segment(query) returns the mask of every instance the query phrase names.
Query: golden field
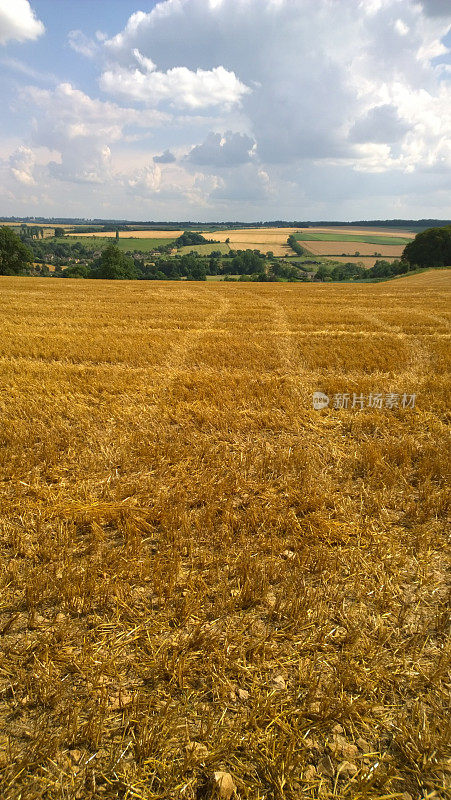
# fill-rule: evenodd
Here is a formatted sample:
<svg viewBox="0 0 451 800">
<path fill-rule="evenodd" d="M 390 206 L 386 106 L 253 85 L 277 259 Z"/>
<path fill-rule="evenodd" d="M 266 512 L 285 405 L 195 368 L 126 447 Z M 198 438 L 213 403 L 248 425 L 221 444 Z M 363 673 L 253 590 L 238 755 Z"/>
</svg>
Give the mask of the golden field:
<svg viewBox="0 0 451 800">
<path fill-rule="evenodd" d="M 448 469 L 450 273 L 442 270 L 372 285 L 133 282 L 0 278 L 3 309 L 1 325 L 0 552 L 0 795 L 3 800 L 112 798 L 158 800 L 214 798 L 220 770 L 230 774 L 240 800 L 292 800 L 322 798 L 365 800 L 446 798 L 450 789 L 449 626 Z M 415 408 L 312 409 L 313 391 L 329 394 L 407 393 L 417 395 Z"/>
</svg>

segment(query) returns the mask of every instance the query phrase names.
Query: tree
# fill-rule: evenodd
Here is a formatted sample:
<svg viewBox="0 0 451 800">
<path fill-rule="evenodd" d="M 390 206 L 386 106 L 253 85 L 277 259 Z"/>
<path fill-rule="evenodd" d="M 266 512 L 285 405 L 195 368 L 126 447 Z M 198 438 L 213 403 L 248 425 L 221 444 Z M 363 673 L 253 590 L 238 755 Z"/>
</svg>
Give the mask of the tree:
<svg viewBox="0 0 451 800">
<path fill-rule="evenodd" d="M 90 277 L 90 272 L 89 268 L 85 265 L 81 264 L 77 264 L 67 267 L 62 273 L 62 277 L 67 278 L 85 278 Z"/>
<path fill-rule="evenodd" d="M 61 227 L 56 227 L 55 229 L 54 236 L 58 238 L 60 238 L 64 236 L 65 234 L 65 230 Z"/>
<path fill-rule="evenodd" d="M 110 243 L 102 253 L 95 266 L 92 272 L 92 277 L 106 279 L 136 279 L 139 275 L 132 259 L 119 250 L 115 244 Z"/>
<path fill-rule="evenodd" d="M 324 281 L 330 279 L 330 271 L 323 263 L 318 269 L 316 273 L 315 278 L 318 280 Z"/>
<path fill-rule="evenodd" d="M 9 227 L 0 227 L 0 275 L 18 275 L 23 273 L 33 260 L 33 253 Z"/>
<path fill-rule="evenodd" d="M 451 226 L 430 228 L 416 235 L 415 239 L 405 247 L 402 258 L 409 263 L 411 268 L 415 266 L 424 267 L 438 267 L 451 265 Z"/>
<path fill-rule="evenodd" d="M 287 243 L 289 246 L 296 254 L 301 256 L 305 254 L 305 250 L 299 243 L 296 238 L 294 234 L 290 234 L 287 240 Z"/>
</svg>

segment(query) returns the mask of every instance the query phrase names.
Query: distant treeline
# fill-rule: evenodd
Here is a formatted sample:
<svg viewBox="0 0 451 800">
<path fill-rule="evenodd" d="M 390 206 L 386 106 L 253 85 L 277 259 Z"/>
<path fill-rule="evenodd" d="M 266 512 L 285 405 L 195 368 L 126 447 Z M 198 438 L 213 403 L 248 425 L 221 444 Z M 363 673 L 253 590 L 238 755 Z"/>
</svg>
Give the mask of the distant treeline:
<svg viewBox="0 0 451 800">
<path fill-rule="evenodd" d="M 356 220 L 352 221 L 332 220 L 296 220 L 292 221 L 280 220 L 245 222 L 239 221 L 213 221 L 207 222 L 185 221 L 149 221 L 102 219 L 25 217 L 0 217 L 0 223 L 5 222 L 34 224 L 69 225 L 96 226 L 95 230 L 98 230 L 98 226 L 103 226 L 103 230 L 128 229 L 132 226 L 147 227 L 162 230 L 171 230 L 183 228 L 205 228 L 209 227 L 224 228 L 282 227 L 338 226 L 347 227 L 357 226 L 362 227 L 394 227 L 419 228 L 440 227 L 450 225 L 451 220 L 429 219 L 417 219 Z"/>
</svg>

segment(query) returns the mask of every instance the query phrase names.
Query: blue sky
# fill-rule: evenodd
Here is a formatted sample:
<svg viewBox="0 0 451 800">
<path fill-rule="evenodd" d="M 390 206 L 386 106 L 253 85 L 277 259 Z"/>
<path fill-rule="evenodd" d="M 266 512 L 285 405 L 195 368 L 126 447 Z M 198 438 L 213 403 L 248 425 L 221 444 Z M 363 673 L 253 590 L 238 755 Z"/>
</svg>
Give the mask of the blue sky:
<svg viewBox="0 0 451 800">
<path fill-rule="evenodd" d="M 0 0 L 0 99 L 3 107 L 0 131 L 0 214 L 180 220 L 333 219 L 451 217 L 451 3 L 447 0 L 164 0 L 160 3 L 119 0 Z"/>
</svg>

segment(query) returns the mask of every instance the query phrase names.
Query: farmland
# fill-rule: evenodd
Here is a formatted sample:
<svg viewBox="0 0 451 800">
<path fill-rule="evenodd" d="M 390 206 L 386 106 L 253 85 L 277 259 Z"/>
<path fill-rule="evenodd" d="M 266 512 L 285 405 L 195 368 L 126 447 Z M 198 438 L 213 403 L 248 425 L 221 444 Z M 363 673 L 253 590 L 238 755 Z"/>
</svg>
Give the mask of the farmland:
<svg viewBox="0 0 451 800">
<path fill-rule="evenodd" d="M 200 255 L 208 255 L 214 252 L 219 252 L 223 254 L 228 253 L 230 249 L 229 245 L 222 242 L 220 243 L 214 243 L 202 245 L 192 245 L 179 248 L 178 252 L 182 255 L 193 251 Z"/>
<path fill-rule="evenodd" d="M 119 239 L 157 239 L 176 238 L 184 231 L 178 230 L 170 231 L 166 230 L 148 230 L 119 231 Z M 116 237 L 116 231 L 107 231 L 109 232 L 100 231 L 93 233 L 77 233 L 76 228 L 72 231 L 68 232 L 68 236 L 78 238 L 76 239 L 93 238 L 110 239 Z"/>
<path fill-rule="evenodd" d="M 328 241 L 316 240 L 298 239 L 300 245 L 305 247 L 306 250 L 315 255 L 327 255 L 332 256 L 345 254 L 350 255 L 354 255 L 357 251 L 360 255 L 367 256 L 373 255 L 377 252 L 381 257 L 390 256 L 396 258 L 400 258 L 404 249 L 404 245 L 370 244 L 363 241 L 352 241 L 348 242 L 340 240 L 326 240 Z"/>
<path fill-rule="evenodd" d="M 288 236 L 293 233 L 307 254 L 329 257 L 344 256 L 355 258 L 356 251 L 363 259 L 362 263 L 370 267 L 378 257 L 393 259 L 401 257 L 405 244 L 410 241 L 414 234 L 407 231 L 392 231 L 382 228 L 354 229 L 309 227 L 305 229 L 282 227 L 261 227 L 259 228 L 236 228 L 201 231 L 207 243 L 190 245 L 179 250 L 181 255 L 193 251 L 202 256 L 208 256 L 211 252 L 218 251 L 225 255 L 231 250 L 258 250 L 263 253 L 271 253 L 277 258 L 293 256 L 294 254 L 287 242 Z M 118 241 L 115 231 L 78 232 L 76 226 L 67 226 L 64 243 L 82 243 L 85 247 L 93 249 L 104 248 L 113 240 L 122 251 L 137 251 L 145 254 L 159 246 L 170 244 L 183 232 L 181 228 L 177 230 L 150 229 L 136 230 L 120 230 Z M 45 229 L 49 234 L 53 233 L 53 229 Z"/>
<path fill-rule="evenodd" d="M 301 246 L 308 252 L 314 255 L 337 257 L 335 256 L 353 256 L 357 253 L 365 257 L 373 256 L 375 261 L 376 256 L 386 258 L 400 258 L 405 246 L 414 236 L 406 232 L 404 236 L 395 235 L 391 232 L 377 229 L 359 230 L 353 230 L 326 228 L 309 228 L 299 230 L 295 233 L 295 237 Z M 372 263 L 366 263 L 367 266 L 372 266 Z"/>
<path fill-rule="evenodd" d="M 90 234 L 86 236 L 81 235 L 77 236 L 73 235 L 63 240 L 71 243 L 80 242 L 87 247 L 98 249 L 104 248 L 113 242 L 121 251 L 130 251 L 137 250 L 145 253 L 163 245 L 169 244 L 175 241 L 175 237 L 168 237 L 167 232 L 165 237 L 120 237 L 118 241 L 106 235 L 100 236 Z"/>
<path fill-rule="evenodd" d="M 338 233 L 330 232 L 326 233 L 318 232 L 312 233 L 306 230 L 298 233 L 296 236 L 299 240 L 308 241 L 322 241 L 329 242 L 333 241 L 344 242 L 362 242 L 371 244 L 392 245 L 401 245 L 405 246 L 412 238 L 408 238 L 389 236 L 386 234 L 382 236 L 366 234 L 359 234 L 349 235 L 342 233 Z"/>
<path fill-rule="evenodd" d="M 126 798 L 198 800 L 211 797 L 213 774 L 221 769 L 231 774 L 241 800 L 329 798 L 445 797 L 449 783 L 446 743 L 449 732 L 449 551 L 447 547 L 446 435 L 449 418 L 449 273 L 443 269 L 375 285 L 181 283 L 0 278 L 3 302 L 0 362 L 3 389 L 1 397 L 0 678 L 0 797 L 5 798 Z M 312 409 L 316 389 L 330 395 L 400 394 L 395 406 Z M 415 408 L 402 408 L 401 394 L 416 395 Z"/>
<path fill-rule="evenodd" d="M 216 231 L 210 236 L 222 242 L 230 240 L 230 247 L 234 249 L 258 249 L 264 253 L 271 251 L 277 256 L 282 256 L 287 254 L 291 254 L 291 250 L 287 244 L 287 238 L 290 233 L 294 233 L 298 229 L 292 228 L 266 228 L 248 229 L 235 229 Z"/>
</svg>

